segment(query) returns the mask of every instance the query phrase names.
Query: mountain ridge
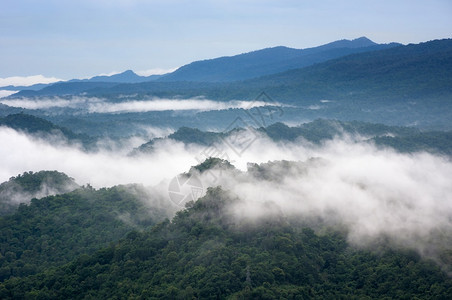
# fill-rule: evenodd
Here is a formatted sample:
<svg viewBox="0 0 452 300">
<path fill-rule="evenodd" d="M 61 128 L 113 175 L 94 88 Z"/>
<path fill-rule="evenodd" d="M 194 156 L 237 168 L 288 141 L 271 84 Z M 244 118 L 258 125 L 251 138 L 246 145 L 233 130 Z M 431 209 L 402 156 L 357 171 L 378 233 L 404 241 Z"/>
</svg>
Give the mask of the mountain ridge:
<svg viewBox="0 0 452 300">
<path fill-rule="evenodd" d="M 281 46 L 266 48 L 236 55 L 196 61 L 183 66 L 171 73 L 162 76 L 158 81 L 186 81 L 219 82 L 225 82 L 241 80 L 277 73 L 286 70 L 309 66 L 310 65 L 346 55 L 363 51 L 371 51 L 398 46 L 401 44 L 377 44 L 362 36 L 361 38 L 350 40 L 343 39 L 315 47 L 302 49 L 298 49 Z"/>
<path fill-rule="evenodd" d="M 131 70 L 127 70 L 118 74 L 94 76 L 88 79 L 74 79 L 48 84 L 37 84 L 29 87 L 17 86 L 8 86 L 3 88 L 7 90 L 18 90 L 25 91 L 20 95 L 27 96 L 32 96 L 33 92 L 24 92 L 29 90 L 38 91 L 56 84 L 73 83 L 90 83 L 91 87 L 102 88 L 114 83 L 118 84 L 123 83 L 131 84 L 152 81 L 160 81 L 164 82 L 173 81 L 191 81 L 224 82 L 248 79 L 276 73 L 305 66 L 350 54 L 360 52 L 372 51 L 402 45 L 397 43 L 378 44 L 365 37 L 361 37 L 356 39 L 350 40 L 344 39 L 335 41 L 319 46 L 301 49 L 291 48 L 283 46 L 270 47 L 239 54 L 191 62 L 170 73 L 160 75 L 140 76 Z M 195 73 L 204 73 L 201 78 L 193 76 L 193 70 L 188 70 L 201 64 L 201 70 L 194 70 Z M 231 60 L 238 65 L 232 70 L 225 72 L 225 67 L 230 68 Z M 216 62 L 219 62 L 221 66 L 215 66 Z M 181 77 L 180 72 L 185 73 L 189 72 Z M 250 71 L 251 67 L 255 71 Z"/>
</svg>

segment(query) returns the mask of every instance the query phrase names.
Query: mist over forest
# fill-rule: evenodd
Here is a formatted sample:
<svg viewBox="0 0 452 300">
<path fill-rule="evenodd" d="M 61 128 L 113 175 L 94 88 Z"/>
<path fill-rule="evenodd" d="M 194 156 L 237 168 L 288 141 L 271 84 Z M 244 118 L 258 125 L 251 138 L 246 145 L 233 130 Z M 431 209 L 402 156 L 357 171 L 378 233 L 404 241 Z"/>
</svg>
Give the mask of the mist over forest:
<svg viewBox="0 0 452 300">
<path fill-rule="evenodd" d="M 38 86 L 0 88 L 13 92 L 0 99 L 0 299 L 121 299 L 127 297 L 141 299 L 208 299 L 413 298 L 447 299 L 452 293 L 452 44 L 450 38 L 407 45 L 396 43 L 378 44 L 364 37 L 352 40 L 342 40 L 309 49 L 274 47 L 238 55 L 193 62 L 167 74 L 145 77 L 129 71 L 114 75 L 42 84 Z"/>
</svg>

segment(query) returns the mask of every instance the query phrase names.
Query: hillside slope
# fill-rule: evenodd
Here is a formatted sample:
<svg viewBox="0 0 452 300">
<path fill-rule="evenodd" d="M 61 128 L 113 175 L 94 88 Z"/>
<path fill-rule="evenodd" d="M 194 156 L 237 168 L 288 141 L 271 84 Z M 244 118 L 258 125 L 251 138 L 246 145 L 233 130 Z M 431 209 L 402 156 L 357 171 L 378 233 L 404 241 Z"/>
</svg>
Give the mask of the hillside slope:
<svg viewBox="0 0 452 300">
<path fill-rule="evenodd" d="M 79 188 L 79 186 L 74 180 L 63 173 L 55 171 L 41 171 L 37 172 L 27 172 L 11 178 L 6 182 L 0 184 L 0 216 L 14 213 L 21 203 L 27 204 L 34 198 L 40 198 L 52 195 L 66 193 Z"/>
</svg>

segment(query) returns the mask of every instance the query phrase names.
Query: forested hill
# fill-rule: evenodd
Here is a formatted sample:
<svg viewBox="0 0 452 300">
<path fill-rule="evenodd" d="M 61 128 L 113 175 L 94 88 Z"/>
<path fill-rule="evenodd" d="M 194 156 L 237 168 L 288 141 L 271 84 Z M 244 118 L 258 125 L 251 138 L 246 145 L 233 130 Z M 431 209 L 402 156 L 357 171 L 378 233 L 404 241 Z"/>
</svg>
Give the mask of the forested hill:
<svg viewBox="0 0 452 300">
<path fill-rule="evenodd" d="M 133 230 L 143 230 L 173 215 L 174 210 L 167 199 L 161 199 L 156 195 L 150 195 L 149 191 L 138 185 L 129 185 L 95 190 L 89 186 L 81 188 L 69 193 L 46 197 L 39 199 L 32 199 L 28 205 L 22 203 L 11 215 L 0 217 L 0 282 L 11 277 L 19 278 L 34 274 L 68 262 L 83 254 L 89 254 L 118 240 Z M 0 299 L 4 299 L 4 295 L 0 295 Z"/>
<path fill-rule="evenodd" d="M 23 278 L 12 278 L 0 284 L 0 299 L 32 298 L 41 299 L 122 299 L 126 298 L 149 299 L 165 298 L 176 299 L 311 299 L 363 298 L 446 299 L 452 294 L 452 280 L 433 263 L 422 259 L 413 252 L 401 250 L 394 251 L 381 244 L 379 254 L 366 250 L 359 250 L 348 245 L 343 234 L 334 230 L 325 230 L 321 233 L 316 233 L 309 227 L 272 211 L 272 215 L 259 222 L 235 219 L 228 208 L 229 204 L 241 201 L 219 188 L 208 189 L 207 195 L 196 202 L 188 204 L 188 209 L 179 212 L 173 220 L 164 222 L 145 232 L 132 232 L 124 239 L 89 256 L 84 255 L 64 266 Z"/>
<path fill-rule="evenodd" d="M 29 203 L 32 198 L 40 198 L 51 195 L 66 193 L 79 188 L 79 185 L 71 178 L 65 174 L 57 171 L 40 171 L 35 173 L 30 171 L 11 178 L 6 182 L 0 184 L 0 216 L 14 213 L 21 203 Z"/>
</svg>

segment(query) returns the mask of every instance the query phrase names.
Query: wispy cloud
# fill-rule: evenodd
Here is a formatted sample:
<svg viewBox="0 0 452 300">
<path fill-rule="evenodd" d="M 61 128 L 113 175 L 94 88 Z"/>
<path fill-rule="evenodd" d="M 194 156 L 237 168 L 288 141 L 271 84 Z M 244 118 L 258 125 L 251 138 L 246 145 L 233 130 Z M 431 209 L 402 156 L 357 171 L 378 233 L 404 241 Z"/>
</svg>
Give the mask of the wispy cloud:
<svg viewBox="0 0 452 300">
<path fill-rule="evenodd" d="M 223 170 L 214 177 L 209 173 L 200 174 L 204 187 L 221 185 L 225 189 L 240 197 L 241 201 L 233 204 L 230 208 L 234 216 L 251 220 L 259 220 L 277 212 L 303 220 L 317 219 L 346 230 L 350 242 L 356 245 L 367 246 L 377 242 L 383 237 L 387 237 L 397 245 L 412 248 L 429 257 L 436 257 L 434 251 L 451 244 L 452 221 L 452 188 L 450 181 L 452 166 L 450 159 L 426 153 L 402 154 L 386 149 L 378 149 L 370 144 L 357 143 L 352 140 L 333 140 L 319 146 L 309 145 L 300 141 L 282 145 L 261 137 L 241 155 L 235 155 L 227 149 L 229 159 L 241 170 L 246 171 L 249 162 L 260 163 L 277 160 L 299 161 L 289 167 L 284 164 L 269 164 L 266 168 L 266 177 Z M 206 147 L 195 145 L 187 145 L 169 140 L 164 140 L 154 143 L 154 152 L 133 156 L 125 155 L 127 149 L 103 150 L 93 153 L 87 153 L 60 143 L 50 143 L 32 138 L 8 128 L 0 128 L 0 156 L 4 159 L 0 169 L 0 182 L 25 171 L 54 170 L 65 172 L 81 184 L 89 183 L 96 187 L 109 186 L 128 183 L 142 183 L 153 188 L 153 192 L 168 198 L 168 181 L 177 174 L 184 172 L 197 163 L 196 158 Z M 269 212 L 269 204 L 278 209 Z M 443 235 L 441 239 L 435 238 L 436 234 Z M 124 143 L 124 147 L 131 147 L 130 143 Z M 441 243 L 435 245 L 432 240 Z"/>
<path fill-rule="evenodd" d="M 167 69 L 161 68 L 153 68 L 148 70 L 136 71 L 135 73 L 141 76 L 160 75 L 170 73 L 176 70 L 178 68 L 171 68 Z"/>
<path fill-rule="evenodd" d="M 4 90 L 0 90 L 0 98 L 6 97 L 13 94 L 17 92 L 17 91 Z"/>
<path fill-rule="evenodd" d="M 22 77 L 20 76 L 16 76 L 4 78 L 0 78 L 0 87 L 9 86 L 9 85 L 18 86 L 30 86 L 35 84 L 42 83 L 46 84 L 61 81 L 63 80 L 58 78 L 52 77 L 46 77 L 42 75 L 35 75 L 33 76 L 26 76 Z"/>
<path fill-rule="evenodd" d="M 130 101 L 118 103 L 105 103 L 107 102 L 91 103 L 89 107 L 90 112 L 105 113 L 136 112 L 156 111 L 179 110 L 197 110 L 202 111 L 217 110 L 221 110 L 233 108 L 243 108 L 241 109 L 263 106 L 267 103 L 258 101 L 253 102 L 243 101 L 235 101 L 223 102 L 208 100 L 189 99 L 181 100 L 157 99 L 158 100 L 144 101 Z"/>
<path fill-rule="evenodd" d="M 176 111 L 193 110 L 203 111 L 216 110 L 221 110 L 233 108 L 240 108 L 244 109 L 264 106 L 269 103 L 261 101 L 235 101 L 223 102 L 204 99 L 157 99 L 138 101 L 126 101 L 118 103 L 108 102 L 103 99 L 93 98 L 74 97 L 68 100 L 59 98 L 31 99 L 5 99 L 0 101 L 2 103 L 14 107 L 20 107 L 30 109 L 71 108 L 77 108 L 92 113 L 112 113 L 135 112 L 164 111 L 172 110 Z"/>
</svg>

